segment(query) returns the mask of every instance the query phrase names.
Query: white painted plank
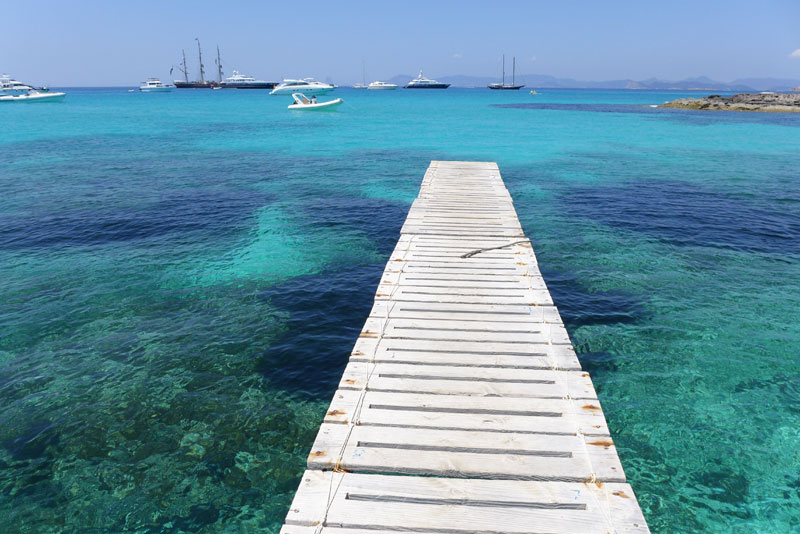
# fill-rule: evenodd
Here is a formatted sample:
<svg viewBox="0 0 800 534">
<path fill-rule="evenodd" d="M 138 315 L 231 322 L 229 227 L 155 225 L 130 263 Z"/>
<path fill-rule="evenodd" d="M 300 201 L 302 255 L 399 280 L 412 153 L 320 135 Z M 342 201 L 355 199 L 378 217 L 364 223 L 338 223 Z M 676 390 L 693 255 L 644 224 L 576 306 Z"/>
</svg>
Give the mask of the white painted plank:
<svg viewBox="0 0 800 534">
<path fill-rule="evenodd" d="M 643 534 L 649 532 L 629 484 L 613 484 L 459 479 L 332 473 L 328 471 L 306 471 L 287 517 L 287 525 L 324 526 L 324 531 L 360 534 L 351 529 L 368 529 L 372 532 L 404 530 L 426 532 L 471 533 L 475 532 L 521 534 L 544 533 L 583 534 Z M 331 487 L 336 489 L 330 502 Z"/>
</svg>

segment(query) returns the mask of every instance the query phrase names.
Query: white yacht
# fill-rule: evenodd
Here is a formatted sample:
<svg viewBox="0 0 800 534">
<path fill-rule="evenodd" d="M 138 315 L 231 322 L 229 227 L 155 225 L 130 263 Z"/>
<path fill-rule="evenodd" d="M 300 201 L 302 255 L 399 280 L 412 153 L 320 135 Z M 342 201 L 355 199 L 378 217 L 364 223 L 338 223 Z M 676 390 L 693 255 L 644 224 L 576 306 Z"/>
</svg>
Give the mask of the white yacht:
<svg viewBox="0 0 800 534">
<path fill-rule="evenodd" d="M 143 82 L 139 87 L 140 92 L 167 92 L 172 91 L 175 85 L 167 85 L 162 83 L 159 79 L 155 78 L 147 78 L 145 82 Z"/>
<path fill-rule="evenodd" d="M 395 84 L 380 81 L 371 82 L 367 87 L 368 90 L 395 90 L 398 86 Z"/>
<path fill-rule="evenodd" d="M 308 95 L 317 95 L 327 93 L 335 89 L 335 85 L 328 84 L 316 81 L 311 78 L 307 78 L 302 80 L 284 79 L 283 82 L 273 89 L 270 93 L 272 95 L 290 95 L 294 93 L 302 93 Z"/>
<path fill-rule="evenodd" d="M 420 71 L 418 77 L 408 82 L 403 88 L 410 89 L 444 89 L 448 88 L 451 84 L 447 83 L 439 82 L 435 80 L 429 79 L 423 77 L 422 71 Z"/>
<path fill-rule="evenodd" d="M 66 93 L 60 92 L 50 92 L 45 88 L 41 89 L 36 89 L 11 78 L 9 75 L 3 75 L 0 79 L 0 102 L 27 102 L 62 100 Z"/>
<path fill-rule="evenodd" d="M 250 76 L 242 74 L 238 71 L 234 69 L 233 75 L 225 79 L 220 82 L 220 87 L 223 88 L 248 89 L 274 89 L 279 83 L 261 80 L 257 80 Z"/>
<path fill-rule="evenodd" d="M 13 79 L 8 74 L 3 74 L 0 78 L 0 91 L 5 95 L 18 95 L 27 94 L 33 88 L 18 81 Z"/>
</svg>

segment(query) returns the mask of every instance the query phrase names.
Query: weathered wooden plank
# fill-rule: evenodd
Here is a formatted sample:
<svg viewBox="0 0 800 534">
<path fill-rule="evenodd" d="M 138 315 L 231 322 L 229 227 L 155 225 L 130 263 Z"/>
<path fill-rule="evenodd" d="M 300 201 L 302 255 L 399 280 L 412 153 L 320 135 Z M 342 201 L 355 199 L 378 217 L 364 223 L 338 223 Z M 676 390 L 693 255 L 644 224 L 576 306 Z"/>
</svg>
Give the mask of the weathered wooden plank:
<svg viewBox="0 0 800 534">
<path fill-rule="evenodd" d="M 551 433 L 579 433 L 596 436 L 610 436 L 606 422 L 598 403 L 592 401 L 527 397 L 482 397 L 463 395 L 450 395 L 391 393 L 367 391 L 337 390 L 324 419 L 325 423 L 338 424 L 354 423 L 376 426 L 398 426 L 446 429 L 477 430 L 498 430 L 506 432 Z"/>
<path fill-rule="evenodd" d="M 370 473 L 392 473 L 452 477 L 531 480 L 626 482 L 611 437 L 587 437 L 580 435 L 566 435 L 452 430 L 446 430 L 359 425 L 352 428 L 342 424 L 323 424 L 308 458 L 308 468 L 313 469 L 332 469 L 337 466 L 349 472 Z"/>
<path fill-rule="evenodd" d="M 596 401 L 597 397 L 588 373 L 580 371 L 561 371 L 508 368 L 464 367 L 433 365 L 415 365 L 392 363 L 376 363 L 351 361 L 344 372 L 339 388 L 357 390 L 368 389 L 374 392 L 396 392 L 446 395 L 512 397 L 536 397 L 558 399 L 569 397 L 578 400 Z"/>
<path fill-rule="evenodd" d="M 499 533 L 522 534 L 545 533 L 582 534 L 632 534 L 649 532 L 629 484 L 619 483 L 609 484 L 439 478 L 338 473 L 327 471 L 306 471 L 287 517 L 287 525 L 323 527 L 323 531 L 358 534 L 357 529 L 368 529 L 370 533 L 406 531 L 461 533 Z M 288 531 L 287 533 L 308 534 L 302 531 Z"/>
</svg>

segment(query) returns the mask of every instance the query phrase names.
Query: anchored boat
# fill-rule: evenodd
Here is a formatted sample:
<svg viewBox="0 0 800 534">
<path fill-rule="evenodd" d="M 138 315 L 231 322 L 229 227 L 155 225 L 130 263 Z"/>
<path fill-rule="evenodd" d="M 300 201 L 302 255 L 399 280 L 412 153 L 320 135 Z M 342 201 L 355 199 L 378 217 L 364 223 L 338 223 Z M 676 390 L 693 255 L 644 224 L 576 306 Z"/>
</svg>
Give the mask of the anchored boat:
<svg viewBox="0 0 800 534">
<path fill-rule="evenodd" d="M 524 84 L 519 85 L 515 84 L 515 57 L 513 58 L 512 77 L 512 84 L 505 84 L 505 57 L 503 54 L 502 81 L 502 83 L 493 83 L 488 85 L 488 89 L 499 90 L 518 90 L 524 86 Z"/>
<path fill-rule="evenodd" d="M 138 89 L 142 92 L 170 92 L 175 87 L 172 85 L 167 85 L 162 83 L 159 79 L 155 78 L 147 78 L 145 82 L 142 83 Z"/>
<path fill-rule="evenodd" d="M 381 81 L 377 81 L 370 83 L 367 87 L 368 90 L 395 90 L 398 86 L 395 84 L 390 83 Z"/>
<path fill-rule="evenodd" d="M 311 111 L 332 110 L 334 109 L 343 103 L 343 99 L 339 98 L 325 102 L 316 102 L 309 99 L 303 93 L 294 93 L 292 96 L 295 103 L 288 106 L 288 109 L 293 110 L 306 110 Z"/>
<path fill-rule="evenodd" d="M 418 77 L 408 82 L 403 88 L 410 89 L 447 89 L 451 84 L 447 83 L 439 82 L 435 80 L 429 79 L 423 77 L 422 71 L 420 71 Z"/>
<path fill-rule="evenodd" d="M 50 92 L 45 88 L 41 89 L 37 89 L 13 79 L 8 75 L 3 75 L 0 79 L 0 102 L 32 102 L 55 101 L 65 98 L 65 93 L 61 92 Z"/>
<path fill-rule="evenodd" d="M 292 94 L 300 92 L 311 95 L 317 95 L 326 93 L 334 90 L 337 86 L 316 81 L 311 78 L 307 78 L 302 80 L 284 79 L 283 82 L 273 89 L 269 94 L 274 95 Z"/>
</svg>

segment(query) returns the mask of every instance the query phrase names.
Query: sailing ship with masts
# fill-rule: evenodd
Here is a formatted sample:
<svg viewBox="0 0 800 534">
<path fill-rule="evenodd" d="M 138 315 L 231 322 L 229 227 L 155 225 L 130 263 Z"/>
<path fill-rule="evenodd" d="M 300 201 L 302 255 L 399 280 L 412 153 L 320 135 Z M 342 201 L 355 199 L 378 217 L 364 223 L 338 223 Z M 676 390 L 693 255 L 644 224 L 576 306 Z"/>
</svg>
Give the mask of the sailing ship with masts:
<svg viewBox="0 0 800 534">
<path fill-rule="evenodd" d="M 502 79 L 502 83 L 492 83 L 488 85 L 488 89 L 499 90 L 518 90 L 524 86 L 524 84 L 519 85 L 515 84 L 515 57 L 513 58 L 512 77 L 512 84 L 505 84 L 505 56 L 503 55 Z"/>
<path fill-rule="evenodd" d="M 174 80 L 175 87 L 179 89 L 190 88 L 211 88 L 216 85 L 213 81 L 205 79 L 205 71 L 202 56 L 202 52 L 199 39 L 195 38 L 198 44 L 199 69 L 200 73 L 200 80 L 190 81 L 189 80 L 188 70 L 186 60 L 185 51 L 182 49 L 182 64 L 177 67 L 184 75 L 184 80 Z M 220 73 L 221 77 L 221 63 L 218 61 Z"/>
<path fill-rule="evenodd" d="M 186 60 L 185 51 L 182 50 L 182 63 L 178 66 L 178 70 L 184 74 L 184 80 L 174 80 L 175 88 L 209 88 L 218 89 L 222 88 L 239 89 L 271 89 L 277 86 L 279 82 L 257 80 L 250 76 L 245 75 L 236 70 L 233 71 L 233 75 L 227 78 L 223 78 L 223 71 L 219 46 L 217 46 L 217 56 L 216 60 L 217 70 L 217 80 L 206 80 L 204 67 L 199 39 L 196 38 L 198 45 L 198 53 L 200 72 L 200 80 L 193 81 L 189 81 L 188 70 Z"/>
</svg>

